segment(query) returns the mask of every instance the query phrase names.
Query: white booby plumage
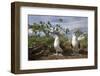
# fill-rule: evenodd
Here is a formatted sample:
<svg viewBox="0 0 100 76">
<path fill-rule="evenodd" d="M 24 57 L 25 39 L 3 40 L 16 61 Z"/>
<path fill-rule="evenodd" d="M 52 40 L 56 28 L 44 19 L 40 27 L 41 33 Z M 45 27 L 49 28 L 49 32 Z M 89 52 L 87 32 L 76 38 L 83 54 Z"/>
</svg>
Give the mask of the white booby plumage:
<svg viewBox="0 0 100 76">
<path fill-rule="evenodd" d="M 28 35 L 31 36 L 33 35 L 33 31 L 31 27 L 29 30 L 28 28 Z"/>
<path fill-rule="evenodd" d="M 84 39 L 84 36 L 81 35 L 78 37 L 77 38 L 75 34 L 72 35 L 72 40 L 71 44 L 73 49 L 73 55 L 79 54 L 80 44 L 80 40 Z"/>
<path fill-rule="evenodd" d="M 59 33 L 53 28 L 51 28 L 50 31 L 53 36 L 54 40 L 54 48 L 56 51 L 57 52 L 53 55 L 61 55 L 62 57 L 62 52 L 63 52 L 62 48 L 60 46 Z"/>
<path fill-rule="evenodd" d="M 54 47 L 56 51 L 55 55 L 62 55 L 63 50 L 62 49 L 60 46 L 59 36 L 57 35 L 55 35 L 54 38 L 55 38 L 54 43 Z"/>
<path fill-rule="evenodd" d="M 28 30 L 28 34 L 29 36 L 33 36 L 34 34 L 32 28 L 29 28 Z"/>
</svg>

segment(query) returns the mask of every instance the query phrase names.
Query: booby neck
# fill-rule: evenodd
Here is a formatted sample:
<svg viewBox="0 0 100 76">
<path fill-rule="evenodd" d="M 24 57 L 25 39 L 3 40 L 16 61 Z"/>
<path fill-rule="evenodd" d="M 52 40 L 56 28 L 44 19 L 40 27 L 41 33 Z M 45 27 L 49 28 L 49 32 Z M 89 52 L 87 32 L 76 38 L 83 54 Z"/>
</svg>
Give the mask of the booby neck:
<svg viewBox="0 0 100 76">
<path fill-rule="evenodd" d="M 60 36 L 56 35 L 54 37 L 55 41 L 54 39 L 54 46 L 59 46 L 59 37 Z"/>
<path fill-rule="evenodd" d="M 59 39 L 58 35 L 56 35 L 54 36 L 55 40 L 59 40 Z"/>
<path fill-rule="evenodd" d="M 75 34 L 72 35 L 72 40 L 77 40 L 77 38 Z"/>
<path fill-rule="evenodd" d="M 55 35 L 55 38 L 59 38 L 58 35 Z"/>
</svg>

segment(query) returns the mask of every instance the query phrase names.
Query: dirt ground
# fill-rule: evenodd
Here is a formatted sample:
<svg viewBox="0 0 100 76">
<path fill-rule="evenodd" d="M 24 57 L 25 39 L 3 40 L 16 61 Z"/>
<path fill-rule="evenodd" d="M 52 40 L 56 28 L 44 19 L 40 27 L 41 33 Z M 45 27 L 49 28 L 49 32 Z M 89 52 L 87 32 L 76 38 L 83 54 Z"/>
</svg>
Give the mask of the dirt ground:
<svg viewBox="0 0 100 76">
<path fill-rule="evenodd" d="M 53 55 L 51 55 L 47 57 L 41 57 L 41 60 L 49 60 L 62 59 L 76 59 L 83 58 L 87 58 L 87 55 L 74 56 L 61 56 L 57 55 L 59 56 Z"/>
<path fill-rule="evenodd" d="M 28 56 L 28 60 L 50 60 L 63 59 L 73 59 L 86 58 L 88 57 L 88 53 L 86 49 L 81 49 L 79 50 L 79 54 L 77 55 L 72 55 L 73 51 L 71 48 L 67 48 L 67 49 L 63 51 L 62 55 L 57 55 L 53 54 L 55 53 L 55 50 L 51 49 L 51 51 L 49 50 L 40 50 L 42 51 L 38 50 L 34 51 L 31 49 L 29 49 Z"/>
</svg>

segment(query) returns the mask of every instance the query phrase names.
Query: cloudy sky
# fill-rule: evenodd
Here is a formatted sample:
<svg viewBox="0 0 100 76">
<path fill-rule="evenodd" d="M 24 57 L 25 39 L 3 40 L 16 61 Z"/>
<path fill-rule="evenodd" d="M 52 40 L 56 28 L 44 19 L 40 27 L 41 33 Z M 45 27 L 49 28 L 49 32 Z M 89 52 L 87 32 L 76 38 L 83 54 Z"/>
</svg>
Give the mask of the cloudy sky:
<svg viewBox="0 0 100 76">
<path fill-rule="evenodd" d="M 50 16 L 36 15 L 29 15 L 28 18 L 28 24 L 32 25 L 34 23 L 39 23 L 41 21 L 48 23 L 46 22 L 50 21 L 50 22 L 54 27 L 56 24 L 60 24 L 62 27 L 66 28 L 69 28 L 69 30 L 73 30 L 77 28 L 81 28 L 80 29 L 87 32 L 88 30 L 88 17 L 84 17 L 70 16 Z M 58 20 L 60 19 L 64 20 L 61 22 Z"/>
</svg>

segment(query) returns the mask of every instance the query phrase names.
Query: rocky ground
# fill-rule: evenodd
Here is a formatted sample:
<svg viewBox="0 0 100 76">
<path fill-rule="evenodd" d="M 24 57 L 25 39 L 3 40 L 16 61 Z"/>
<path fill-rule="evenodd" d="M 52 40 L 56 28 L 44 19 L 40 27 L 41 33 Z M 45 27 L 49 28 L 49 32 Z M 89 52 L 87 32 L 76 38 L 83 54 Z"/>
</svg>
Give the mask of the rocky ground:
<svg viewBox="0 0 100 76">
<path fill-rule="evenodd" d="M 34 48 L 29 48 L 28 51 L 29 51 L 28 54 L 28 60 L 49 60 L 62 59 L 73 59 L 86 58 L 88 57 L 88 53 L 86 49 L 81 49 L 79 50 L 79 54 L 77 55 L 72 55 L 73 51 L 72 48 L 66 47 L 68 48 L 64 48 L 62 55 L 57 55 L 53 54 L 55 53 L 55 50 L 53 49 L 48 49 L 42 48 L 42 49 L 40 48 L 44 46 L 40 46 L 40 47 L 33 49 Z"/>
</svg>

